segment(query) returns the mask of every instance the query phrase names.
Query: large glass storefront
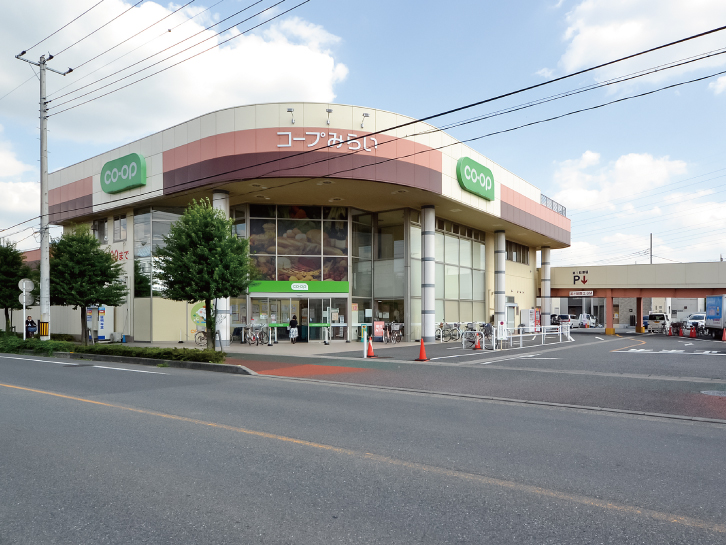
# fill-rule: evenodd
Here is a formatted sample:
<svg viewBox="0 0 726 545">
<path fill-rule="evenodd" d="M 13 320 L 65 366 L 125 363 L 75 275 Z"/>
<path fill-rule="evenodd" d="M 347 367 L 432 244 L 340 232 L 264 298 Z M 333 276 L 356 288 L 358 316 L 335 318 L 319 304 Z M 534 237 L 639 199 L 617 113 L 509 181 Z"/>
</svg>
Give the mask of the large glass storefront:
<svg viewBox="0 0 726 545">
<path fill-rule="evenodd" d="M 250 254 L 260 273 L 260 281 L 251 287 L 250 293 L 231 298 L 229 318 L 224 318 L 233 342 L 241 340 L 243 329 L 251 324 L 269 326 L 277 342 L 289 340 L 287 325 L 294 314 L 298 318 L 301 341 L 323 340 L 323 328 L 328 328 L 332 340 L 356 341 L 360 338 L 362 325 L 379 321 L 403 324 L 404 339 L 417 340 L 421 337 L 421 297 L 422 257 L 420 212 L 404 209 L 373 213 L 346 207 L 246 204 L 231 207 L 230 212 L 236 236 L 249 239 Z M 484 233 L 443 220 L 437 220 L 435 239 L 436 303 L 436 322 L 485 321 L 485 266 Z M 146 208 L 135 211 L 133 223 L 135 279 L 135 338 L 139 340 L 161 340 L 158 329 L 186 331 L 185 341 L 197 330 L 205 328 L 203 302 L 188 306 L 183 313 L 186 325 L 177 324 L 178 318 L 167 317 L 170 324 L 159 327 L 155 312 L 171 312 L 172 302 L 163 299 L 154 280 L 153 256 L 171 225 L 184 210 L 175 208 Z"/>
</svg>

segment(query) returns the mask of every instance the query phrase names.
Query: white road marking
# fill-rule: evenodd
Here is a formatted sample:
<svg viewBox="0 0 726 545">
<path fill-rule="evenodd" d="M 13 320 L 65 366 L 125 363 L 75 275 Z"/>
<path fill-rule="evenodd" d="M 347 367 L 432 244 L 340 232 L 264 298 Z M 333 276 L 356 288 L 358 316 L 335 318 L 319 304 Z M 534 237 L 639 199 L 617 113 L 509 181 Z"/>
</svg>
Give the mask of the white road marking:
<svg viewBox="0 0 726 545">
<path fill-rule="evenodd" d="M 599 340 L 605 340 L 599 337 L 594 337 Z"/>
<path fill-rule="evenodd" d="M 113 370 L 125 371 L 152 374 L 160 374 L 165 375 L 168 373 L 159 372 L 155 372 L 143 370 L 131 369 L 119 368 L 102 366 L 98 365 L 94 365 L 93 367 L 95 368 Z"/>
<path fill-rule="evenodd" d="M 561 358 L 551 357 L 534 357 L 530 359 L 539 360 L 557 360 Z"/>
<path fill-rule="evenodd" d="M 7 359 L 13 359 L 25 361 L 45 362 L 50 363 L 73 366 L 78 366 L 79 364 L 66 361 L 64 362 L 48 360 L 33 359 L 29 358 L 7 356 L 3 355 L 2 358 Z"/>
</svg>

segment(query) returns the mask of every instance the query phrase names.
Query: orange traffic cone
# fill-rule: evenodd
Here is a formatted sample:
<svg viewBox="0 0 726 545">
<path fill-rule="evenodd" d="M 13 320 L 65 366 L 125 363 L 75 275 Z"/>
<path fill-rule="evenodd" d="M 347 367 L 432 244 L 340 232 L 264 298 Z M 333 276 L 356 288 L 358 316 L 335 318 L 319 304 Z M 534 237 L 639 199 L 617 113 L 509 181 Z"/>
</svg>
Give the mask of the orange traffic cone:
<svg viewBox="0 0 726 545">
<path fill-rule="evenodd" d="M 418 358 L 413 361 L 429 361 L 428 357 L 427 359 L 424 343 L 423 338 L 421 338 L 420 347 L 420 351 L 419 358 Z"/>
<path fill-rule="evenodd" d="M 482 348 L 479 341 L 479 336 L 477 333 L 476 338 L 476 343 L 473 349 L 476 350 L 482 350 Z"/>
<path fill-rule="evenodd" d="M 369 338 L 369 343 L 368 347 L 367 358 L 376 358 L 377 356 L 376 357 L 373 351 L 372 341 L 373 340 Z"/>
<path fill-rule="evenodd" d="M 696 338 L 697 336 L 696 327 L 692 326 L 690 330 L 689 338 Z"/>
<path fill-rule="evenodd" d="M 668 336 L 672 336 L 672 329 L 669 325 L 668 332 Z"/>
<path fill-rule="evenodd" d="M 726 341 L 726 327 L 724 330 L 723 328 L 722 341 Z"/>
</svg>

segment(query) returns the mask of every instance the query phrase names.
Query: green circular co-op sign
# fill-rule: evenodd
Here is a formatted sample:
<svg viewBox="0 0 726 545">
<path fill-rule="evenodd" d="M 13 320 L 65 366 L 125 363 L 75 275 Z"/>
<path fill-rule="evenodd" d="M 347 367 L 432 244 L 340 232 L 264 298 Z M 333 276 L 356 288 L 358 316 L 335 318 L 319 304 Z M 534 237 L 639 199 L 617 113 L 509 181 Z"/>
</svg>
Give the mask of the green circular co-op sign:
<svg viewBox="0 0 726 545">
<path fill-rule="evenodd" d="M 133 153 L 118 159 L 105 163 L 101 171 L 100 183 L 103 191 L 111 194 L 146 185 L 146 167 L 145 158 L 141 155 L 137 153 Z"/>
<path fill-rule="evenodd" d="M 487 200 L 491 201 L 495 200 L 494 179 L 493 174 L 490 169 L 467 157 L 463 157 L 458 160 L 456 168 L 457 179 L 460 185 L 464 190 L 477 195 Z"/>
</svg>

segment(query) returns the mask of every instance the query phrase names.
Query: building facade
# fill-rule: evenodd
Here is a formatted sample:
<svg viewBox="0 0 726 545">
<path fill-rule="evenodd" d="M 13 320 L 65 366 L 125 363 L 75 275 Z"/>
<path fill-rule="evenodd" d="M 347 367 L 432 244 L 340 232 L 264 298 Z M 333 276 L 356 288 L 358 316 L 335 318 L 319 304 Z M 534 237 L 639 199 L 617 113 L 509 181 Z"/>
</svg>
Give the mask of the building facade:
<svg viewBox="0 0 726 545">
<path fill-rule="evenodd" d="M 245 294 L 216 302 L 223 311 L 218 327 L 225 343 L 250 323 L 270 325 L 278 340 L 286 337 L 289 318 L 295 314 L 302 325 L 303 340 L 321 340 L 323 327 L 332 327 L 333 339 L 356 340 L 362 325 L 380 321 L 401 323 L 407 340 L 431 339 L 439 322 L 517 322 L 518 309 L 533 308 L 539 291 L 536 250 L 543 249 L 542 262 L 549 261 L 549 249 L 564 248 L 570 244 L 570 223 L 561 207 L 544 197 L 537 188 L 433 126 L 399 114 L 355 106 L 315 103 L 274 103 L 231 108 L 204 115 L 48 175 L 51 223 L 67 226 L 89 224 L 105 248 L 124 265 L 129 294 L 128 303 L 114 310 L 115 329 L 138 341 L 186 340 L 205 325 L 203 303 L 189 304 L 166 300 L 154 276 L 154 257 L 170 227 L 193 199 L 208 198 L 233 221 L 236 235 L 249 239 L 250 253 L 262 276 Z M 52 332 L 74 332 L 75 325 L 52 317 Z"/>
</svg>

